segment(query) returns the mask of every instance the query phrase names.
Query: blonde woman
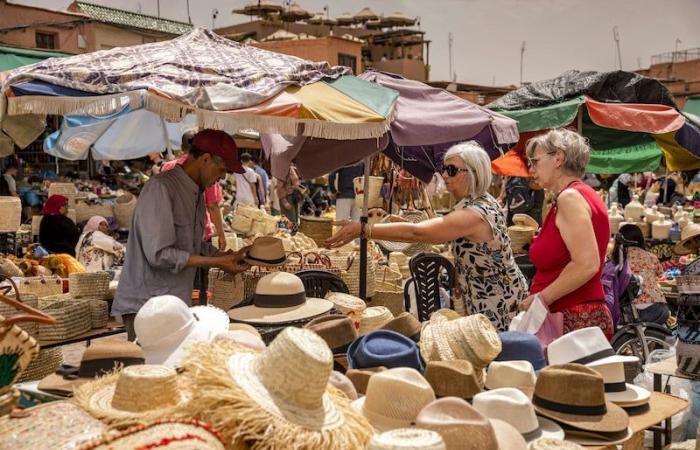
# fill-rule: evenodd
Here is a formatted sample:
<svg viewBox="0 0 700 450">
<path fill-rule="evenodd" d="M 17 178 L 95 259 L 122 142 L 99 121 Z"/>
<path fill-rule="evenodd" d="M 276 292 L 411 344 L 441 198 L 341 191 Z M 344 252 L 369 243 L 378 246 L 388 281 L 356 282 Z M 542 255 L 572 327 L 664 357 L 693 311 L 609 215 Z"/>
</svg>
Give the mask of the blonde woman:
<svg viewBox="0 0 700 450">
<path fill-rule="evenodd" d="M 527 283 L 514 259 L 506 224 L 506 219 L 496 199 L 487 192 L 492 180 L 490 157 L 476 142 L 471 141 L 453 146 L 445 155 L 442 173 L 447 189 L 459 201 L 449 214 L 418 223 L 394 223 L 367 225 L 363 231 L 360 223 L 345 221 L 337 222 L 342 228 L 325 243 L 330 247 L 342 246 L 363 234 L 369 239 L 405 242 L 452 243 L 458 284 L 465 302 L 468 314 L 482 313 L 487 316 L 498 330 L 506 330 L 517 308 L 517 303 L 527 297 Z"/>
</svg>

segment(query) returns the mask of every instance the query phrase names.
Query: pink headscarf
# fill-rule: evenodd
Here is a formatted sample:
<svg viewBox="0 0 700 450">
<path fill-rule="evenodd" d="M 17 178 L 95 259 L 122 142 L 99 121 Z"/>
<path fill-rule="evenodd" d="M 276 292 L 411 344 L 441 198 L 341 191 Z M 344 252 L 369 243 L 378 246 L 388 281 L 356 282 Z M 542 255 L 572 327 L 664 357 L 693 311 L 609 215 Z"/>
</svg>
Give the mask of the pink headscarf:
<svg viewBox="0 0 700 450">
<path fill-rule="evenodd" d="M 87 222 L 83 230 L 84 233 L 97 231 L 99 229 L 99 225 L 103 222 L 107 224 L 107 220 L 104 217 L 100 216 L 92 216 Z"/>
</svg>

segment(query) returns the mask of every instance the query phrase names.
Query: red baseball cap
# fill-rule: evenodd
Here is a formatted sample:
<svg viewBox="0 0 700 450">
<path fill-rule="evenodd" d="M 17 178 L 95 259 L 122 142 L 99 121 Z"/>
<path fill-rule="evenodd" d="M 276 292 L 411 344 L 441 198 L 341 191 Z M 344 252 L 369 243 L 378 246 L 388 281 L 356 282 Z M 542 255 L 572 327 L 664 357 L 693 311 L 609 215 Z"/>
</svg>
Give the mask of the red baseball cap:
<svg viewBox="0 0 700 450">
<path fill-rule="evenodd" d="M 208 153 L 213 156 L 217 156 L 223 159 L 226 165 L 227 172 L 232 173 L 244 173 L 245 171 L 239 159 L 237 147 L 233 138 L 227 133 L 221 130 L 205 129 L 196 133 L 191 141 L 191 146 L 197 149 L 201 153 Z"/>
</svg>

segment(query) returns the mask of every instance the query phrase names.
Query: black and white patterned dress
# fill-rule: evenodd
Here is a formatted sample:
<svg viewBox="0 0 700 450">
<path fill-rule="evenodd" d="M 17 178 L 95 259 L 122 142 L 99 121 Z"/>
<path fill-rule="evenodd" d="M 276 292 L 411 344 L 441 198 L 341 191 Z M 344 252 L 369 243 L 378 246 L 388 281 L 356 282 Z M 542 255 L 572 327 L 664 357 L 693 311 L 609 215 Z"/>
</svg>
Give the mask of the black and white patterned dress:
<svg viewBox="0 0 700 450">
<path fill-rule="evenodd" d="M 486 192 L 485 194 L 475 199 L 463 199 L 453 209 L 471 208 L 478 212 L 489 224 L 493 232 L 493 238 L 490 242 L 476 243 L 464 238 L 457 238 L 452 244 L 458 282 L 465 304 L 467 315 L 481 313 L 489 318 L 498 331 L 505 331 L 517 311 L 517 303 L 528 296 L 528 284 L 515 262 L 507 229 L 506 219 L 496 199 Z"/>
</svg>

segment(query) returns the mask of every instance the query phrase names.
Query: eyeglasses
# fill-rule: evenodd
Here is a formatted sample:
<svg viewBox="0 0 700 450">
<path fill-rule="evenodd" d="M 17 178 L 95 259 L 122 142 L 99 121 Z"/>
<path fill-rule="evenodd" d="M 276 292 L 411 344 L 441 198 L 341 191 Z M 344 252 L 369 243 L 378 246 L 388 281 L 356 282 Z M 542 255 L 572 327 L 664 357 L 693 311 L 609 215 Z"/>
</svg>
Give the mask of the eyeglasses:
<svg viewBox="0 0 700 450">
<path fill-rule="evenodd" d="M 536 168 L 539 162 L 546 156 L 550 156 L 554 154 L 553 152 L 549 152 L 544 154 L 538 158 L 529 158 L 527 159 L 527 163 L 528 169 L 532 169 Z"/>
<path fill-rule="evenodd" d="M 441 174 L 446 172 L 449 177 L 454 177 L 460 172 L 465 172 L 469 170 L 467 169 L 459 168 L 453 165 L 448 165 L 443 167 Z"/>
</svg>

